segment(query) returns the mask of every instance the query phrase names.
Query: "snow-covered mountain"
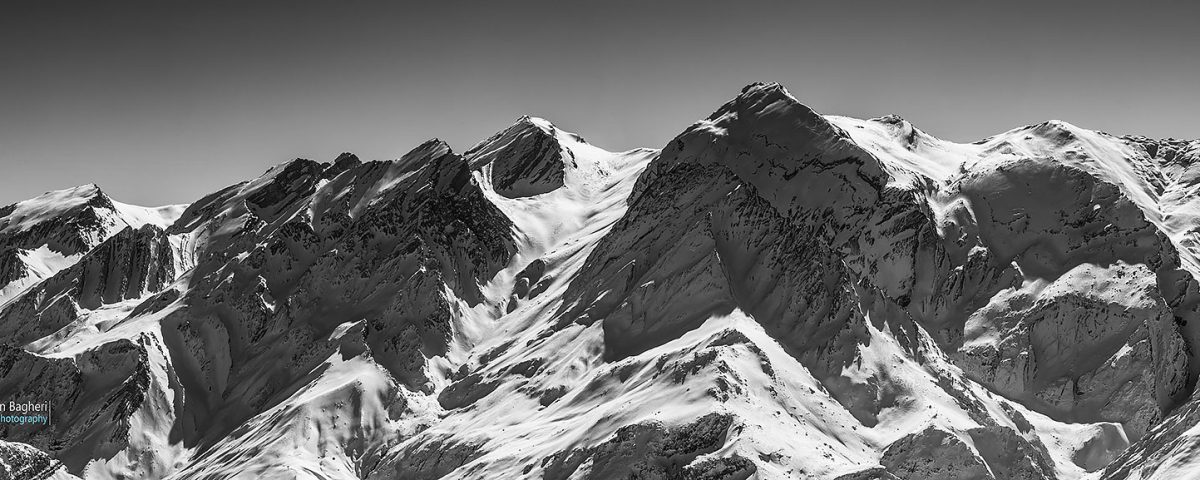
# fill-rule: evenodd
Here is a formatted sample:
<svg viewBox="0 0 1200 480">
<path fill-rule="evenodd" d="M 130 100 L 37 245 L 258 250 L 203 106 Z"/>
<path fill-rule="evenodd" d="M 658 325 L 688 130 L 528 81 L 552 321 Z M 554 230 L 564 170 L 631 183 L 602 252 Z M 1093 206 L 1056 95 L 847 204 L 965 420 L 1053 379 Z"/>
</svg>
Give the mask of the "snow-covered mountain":
<svg viewBox="0 0 1200 480">
<path fill-rule="evenodd" d="M 426 142 L 397 160 L 364 162 L 347 153 L 328 163 L 296 159 L 186 205 L 150 209 L 115 202 L 93 185 L 54 192 L 0 209 L 0 402 L 49 402 L 49 426 L 0 423 L 0 478 L 625 479 L 1128 479 L 1199 477 L 1200 285 L 1200 142 L 1111 136 L 1058 121 L 1018 128 L 969 145 L 935 139 L 897 116 L 865 120 L 817 114 L 776 84 L 754 84 L 659 149 L 608 152 L 542 119 L 526 117 L 460 154 L 439 139 Z"/>
</svg>

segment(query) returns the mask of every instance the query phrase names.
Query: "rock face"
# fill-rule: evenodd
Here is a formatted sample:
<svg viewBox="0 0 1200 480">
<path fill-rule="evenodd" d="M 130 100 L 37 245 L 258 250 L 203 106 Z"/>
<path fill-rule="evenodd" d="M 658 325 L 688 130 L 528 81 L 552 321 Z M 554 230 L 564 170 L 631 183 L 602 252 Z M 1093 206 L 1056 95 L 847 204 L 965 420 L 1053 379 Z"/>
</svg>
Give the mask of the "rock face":
<svg viewBox="0 0 1200 480">
<path fill-rule="evenodd" d="M 1006 427 L 995 426 L 970 429 L 965 441 L 953 433 L 933 427 L 901 438 L 887 447 L 880 461 L 883 466 L 841 476 L 837 480 L 898 479 L 1015 479 L 1029 480 L 1055 478 L 1053 465 L 1044 447 L 1032 445 L 1013 430 Z"/>
<path fill-rule="evenodd" d="M 13 442 L 0 441 L 0 477 L 8 479 L 46 479 L 60 473 L 62 469 L 62 465 L 47 454 L 27 445 Z"/>
<path fill-rule="evenodd" d="M 0 313 L 0 338 L 14 345 L 20 345 L 53 333 L 77 320 L 83 310 L 95 310 L 102 306 L 140 298 L 158 292 L 174 281 L 177 272 L 171 246 L 164 231 L 155 225 L 145 225 L 137 229 L 128 227 L 95 247 L 73 264 L 33 287 L 35 291 L 16 300 Z"/>
<path fill-rule="evenodd" d="M 89 350 L 72 359 L 42 357 L 14 347 L 4 347 L 0 355 L 0 373 L 3 377 L 0 400 L 6 404 L 30 401 L 50 401 L 49 425 L 3 424 L 0 433 L 4 438 L 25 443 L 49 453 L 73 473 L 80 474 L 89 459 L 111 457 L 126 449 L 137 447 L 136 442 L 130 440 L 146 433 L 138 431 L 137 411 L 148 401 L 152 379 L 149 355 L 146 350 L 148 339 L 140 338 L 136 341 L 124 340 L 114 341 Z M 152 467 L 156 462 L 149 460 L 144 468 Z"/>
<path fill-rule="evenodd" d="M 0 306 L 25 291 L 30 285 L 50 276 L 128 225 L 120 217 L 111 200 L 93 184 L 70 189 L 49 192 L 37 198 L 0 208 Z"/>
<path fill-rule="evenodd" d="M 125 223 L 117 221 L 115 207 L 111 200 L 94 185 L 87 185 L 71 189 L 49 192 L 40 197 L 8 206 L 0 210 L 0 234 L 7 249 L 17 248 L 31 250 L 44 245 L 53 251 L 66 255 L 78 254 L 88 251 L 101 241 L 116 232 L 114 228 Z"/>
<path fill-rule="evenodd" d="M 770 330 L 778 330 L 801 350 L 830 340 L 853 316 L 849 274 L 835 252 L 867 216 L 865 210 L 880 200 L 884 173 L 867 154 L 839 135 L 828 122 L 787 95 L 779 86 L 755 86 L 672 142 L 639 180 L 629 201 L 630 212 L 597 247 L 571 289 L 581 295 L 576 307 L 563 316 L 584 324 L 602 318 L 610 358 L 620 358 L 647 350 L 698 326 L 713 315 L 727 314 L 736 308 L 746 309 Z M 838 190 L 816 187 L 822 184 L 847 186 Z M 813 362 L 834 361 L 825 354 Z"/>
<path fill-rule="evenodd" d="M 215 430 L 229 433 L 320 369 L 330 356 L 369 351 L 371 360 L 407 389 L 432 394 L 426 359 L 446 354 L 454 340 L 454 309 L 480 303 L 480 285 L 506 263 L 512 248 L 508 221 L 483 197 L 463 159 L 441 142 L 428 142 L 395 162 L 371 162 L 348 168 L 317 187 L 327 165 L 297 161 L 269 172 L 269 176 L 228 194 L 214 210 L 226 212 L 216 223 L 201 224 L 193 235 L 210 238 L 196 257 L 231 259 L 198 279 L 180 300 L 190 307 L 174 311 L 162 320 L 164 337 L 190 405 L 183 429 L 185 441 L 202 442 Z M 230 224 L 240 229 L 227 236 Z"/>
<path fill-rule="evenodd" d="M 50 425 L 0 424 L 0 471 L 14 478 L 235 478 L 246 475 L 289 478 L 456 479 L 967 479 L 1185 478 L 1194 474 L 1200 310 L 1196 142 L 1110 136 L 1055 121 L 1022 127 L 970 145 L 939 141 L 897 116 L 863 120 L 817 114 L 777 84 L 754 84 L 657 150 L 605 151 L 543 120 L 526 117 L 461 154 L 435 139 L 394 160 L 364 162 L 348 152 L 328 163 L 297 159 L 184 206 L 146 209 L 115 202 L 93 185 L 65 190 L 0 209 L 0 402 L 49 401 Z"/>
<path fill-rule="evenodd" d="M 137 229 L 148 225 L 161 227 L 153 222 L 169 223 L 175 214 L 174 206 L 151 209 L 116 203 L 93 184 L 62 190 L 49 192 L 39 197 L 0 208 L 0 306 L 10 301 L 38 282 L 53 276 L 108 239 L 127 228 Z"/>
<path fill-rule="evenodd" d="M 1185 314 L 1172 309 L 1184 295 L 1194 295 L 1194 282 L 1183 292 L 1161 288 L 1178 276 L 1180 266 L 1173 246 L 1115 186 L 1071 167 L 1025 159 L 985 166 L 950 185 L 949 195 L 961 197 L 948 213 L 942 227 L 959 240 L 954 247 L 964 256 L 981 255 L 983 261 L 1008 270 L 984 276 L 1008 276 L 1012 285 L 996 290 L 989 304 L 967 314 L 963 325 L 936 324 L 946 346 L 959 345 L 964 367 L 975 378 L 1045 414 L 1062 418 L 1123 423 L 1130 437 L 1136 438 L 1187 394 L 1189 363 L 1184 340 L 1175 319 Z"/>
<path fill-rule="evenodd" d="M 567 163 L 574 164 L 573 154 L 562 147 L 554 133 L 555 127 L 543 121 L 525 116 L 507 129 L 498 133 L 465 154 L 472 162 L 472 168 L 483 170 L 497 193 L 510 198 L 534 196 L 549 192 L 564 186 L 564 169 Z"/>
<path fill-rule="evenodd" d="M 729 415 L 709 414 L 692 423 L 669 429 L 658 423 L 629 425 L 618 430 L 613 438 L 595 447 L 562 452 L 544 460 L 545 479 L 571 479 L 585 461 L 591 464 L 585 479 L 621 478 L 671 479 L 718 478 L 749 478 L 756 470 L 753 463 L 741 457 L 717 458 L 689 466 L 698 456 L 714 452 L 722 446 L 733 419 Z"/>
<path fill-rule="evenodd" d="M 889 446 L 880 461 L 890 473 L 901 479 L 951 480 L 956 479 L 994 479 L 986 463 L 973 448 L 951 433 L 942 430 L 931 428 L 916 434 L 912 434 L 901 439 Z"/>
</svg>

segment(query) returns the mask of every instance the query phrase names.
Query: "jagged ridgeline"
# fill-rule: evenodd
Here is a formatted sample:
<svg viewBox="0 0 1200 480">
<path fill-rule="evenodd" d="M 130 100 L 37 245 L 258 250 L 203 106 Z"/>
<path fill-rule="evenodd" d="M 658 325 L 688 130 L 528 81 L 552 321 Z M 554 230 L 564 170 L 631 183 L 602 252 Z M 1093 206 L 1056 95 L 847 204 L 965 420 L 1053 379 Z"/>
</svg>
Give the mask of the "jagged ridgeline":
<svg viewBox="0 0 1200 480">
<path fill-rule="evenodd" d="M 396 160 L 364 162 L 348 153 L 328 163 L 296 159 L 186 205 L 146 208 L 119 203 L 92 185 L 54 192 L 0 209 L 0 402 L 44 402 L 49 424 L 0 423 L 0 478 L 625 479 L 1127 479 L 1197 477 L 1199 345 L 1200 142 L 1117 137 L 1056 121 L 1014 129 L 969 145 L 937 140 L 897 116 L 861 120 L 815 113 L 777 84 L 755 84 L 657 149 L 608 152 L 542 119 L 527 117 L 460 154 L 434 139 Z"/>
</svg>

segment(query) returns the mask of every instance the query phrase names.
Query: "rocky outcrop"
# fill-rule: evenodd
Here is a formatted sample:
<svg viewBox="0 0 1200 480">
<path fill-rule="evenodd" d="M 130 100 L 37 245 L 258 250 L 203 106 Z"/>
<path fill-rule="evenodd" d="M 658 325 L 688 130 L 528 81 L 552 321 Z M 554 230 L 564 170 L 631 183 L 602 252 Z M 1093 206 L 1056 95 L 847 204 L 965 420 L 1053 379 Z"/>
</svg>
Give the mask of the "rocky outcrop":
<svg viewBox="0 0 1200 480">
<path fill-rule="evenodd" d="M 829 341 L 852 316 L 852 287 L 840 250 L 879 198 L 885 177 L 878 165 L 817 114 L 795 101 L 777 85 L 756 85 L 672 142 L 639 180 L 631 199 L 629 212 L 600 243 L 572 287 L 578 302 L 562 316 L 585 324 L 602 318 L 613 358 L 634 354 L 694 328 L 711 316 L 741 307 L 792 343 L 798 354 Z M 819 361 L 837 362 L 826 354 Z"/>
<path fill-rule="evenodd" d="M 931 428 L 902 438 L 889 446 L 880 461 L 889 473 L 903 480 L 928 480 L 995 479 L 987 464 L 970 445 L 964 442 L 952 433 L 937 429 Z"/>
<path fill-rule="evenodd" d="M 430 479 L 443 478 L 458 468 L 483 454 L 480 445 L 471 443 L 456 443 L 451 439 L 436 439 L 426 443 L 416 443 L 394 453 L 375 468 L 369 478 L 373 480 L 412 478 L 417 479 Z"/>
<path fill-rule="evenodd" d="M 0 286 L 5 286 L 29 275 L 29 269 L 19 254 L 20 250 L 15 248 L 0 249 Z"/>
<path fill-rule="evenodd" d="M 910 318 L 899 312 L 908 305 L 927 301 L 931 291 L 924 283 L 945 260 L 928 211 L 910 187 L 890 183 L 889 168 L 853 142 L 842 130 L 794 99 L 778 85 L 753 85 L 705 120 L 695 124 L 667 146 L 637 183 L 626 215 L 597 246 L 572 284 L 560 318 L 584 324 L 602 320 L 607 358 L 614 361 L 672 341 L 710 319 L 738 310 L 746 312 L 808 369 L 839 402 L 865 425 L 872 427 L 889 394 L 883 390 L 849 378 L 844 371 L 858 360 L 861 346 L 870 343 L 866 313 L 891 320 L 893 330 L 910 349 L 918 348 Z"/>
<path fill-rule="evenodd" d="M 0 441 L 0 478 L 16 480 L 41 480 L 50 478 L 62 469 L 62 464 L 46 453 L 27 445 L 15 442 Z"/>
<path fill-rule="evenodd" d="M 44 246 L 50 250 L 67 256 L 84 253 L 127 226 L 120 218 L 111 199 L 93 184 L 60 191 L 49 192 L 37 198 L 0 208 L 0 244 L 6 249 L 34 250 Z"/>
<path fill-rule="evenodd" d="M 143 297 L 160 291 L 175 280 L 177 272 L 171 246 L 164 231 L 156 226 L 147 224 L 137 229 L 128 227 L 100 244 L 71 266 L 38 284 L 32 294 L 21 296 L 0 313 L 0 338 L 12 345 L 20 345 L 57 331 L 78 319 L 81 311 L 95 309 L 105 305 Z"/>
<path fill-rule="evenodd" d="M 151 378 L 146 347 L 142 341 L 119 340 L 98 347 L 72 358 L 45 358 L 11 347 L 0 347 L 0 402 L 50 402 L 50 417 L 47 425 L 0 424 L 0 437 L 26 443 L 49 453 L 64 463 L 70 472 L 79 473 L 87 462 L 94 458 L 107 458 L 128 447 L 131 436 L 141 432 L 131 432 L 132 417 L 146 399 Z"/>
<path fill-rule="evenodd" d="M 1043 480 L 1055 478 L 1053 464 L 1043 446 L 1035 446 L 1008 427 L 993 426 L 971 429 L 963 439 L 951 432 L 932 427 L 904 437 L 888 446 L 880 460 L 882 466 L 840 476 L 836 480 L 951 480 L 968 479 Z"/>
<path fill-rule="evenodd" d="M 71 264 L 74 259 L 90 250 L 129 225 L 112 201 L 93 184 L 69 189 L 49 192 L 39 197 L 0 208 L 0 305 L 9 302 L 35 283 L 53 275 Z"/>
<path fill-rule="evenodd" d="M 836 477 L 836 480 L 900 480 L 900 478 L 889 472 L 886 468 L 880 467 L 875 467 L 864 470 L 849 473 Z"/>
<path fill-rule="evenodd" d="M 1115 187 L 1074 168 L 1029 159 L 1004 162 L 976 170 L 956 181 L 947 195 L 964 195 L 965 201 L 953 205 L 942 228 L 953 241 L 947 249 L 952 257 L 986 249 L 978 265 L 996 272 L 979 276 L 1007 276 L 1012 280 L 975 293 L 991 297 L 989 302 L 961 298 L 962 320 L 926 321 L 946 347 L 961 351 L 961 365 L 974 378 L 1039 411 L 1062 419 L 1122 422 L 1131 438 L 1137 438 L 1186 395 L 1190 367 L 1185 340 L 1175 320 L 1185 315 L 1181 297 L 1190 294 L 1166 287 L 1181 271 L 1172 246 Z M 972 303 L 982 308 L 969 311 Z"/>
<path fill-rule="evenodd" d="M 597 479 L 620 478 L 638 478 L 667 480 L 708 478 L 727 479 L 749 478 L 756 470 L 754 464 L 740 457 L 720 458 L 693 463 L 699 456 L 715 451 L 724 444 L 727 432 L 733 422 L 732 416 L 713 413 L 702 417 L 690 423 L 669 429 L 660 423 L 637 424 L 625 427 L 617 431 L 613 438 L 593 448 L 565 451 L 548 458 L 542 462 L 543 478 L 557 480 L 572 478 Z M 589 467 L 581 473 L 579 468 L 586 463 Z"/>
<path fill-rule="evenodd" d="M 1194 473 L 1195 452 L 1200 448 L 1200 436 L 1196 435 L 1195 426 L 1200 424 L 1200 400 L 1193 398 L 1164 419 L 1137 442 L 1115 455 L 1116 452 L 1104 452 L 1101 444 L 1090 450 L 1098 450 L 1096 454 L 1078 459 L 1083 461 L 1092 460 L 1090 471 L 1101 471 L 1099 478 L 1103 480 L 1120 480 L 1132 478 L 1169 478 L 1186 478 Z"/>
<path fill-rule="evenodd" d="M 441 141 L 428 141 L 397 161 L 336 164 L 319 168 L 306 164 L 277 168 L 269 179 L 252 182 L 245 190 L 222 194 L 226 214 L 196 228 L 203 235 L 222 235 L 220 243 L 210 243 L 189 292 L 182 298 L 191 308 L 173 313 L 163 320 L 165 339 L 190 401 L 185 437 L 190 443 L 233 428 L 278 400 L 278 395 L 295 388 L 345 343 L 329 339 L 343 325 L 361 322 L 362 348 L 400 384 L 411 390 L 432 393 L 426 362 L 429 357 L 445 355 L 455 337 L 454 310 L 460 300 L 471 305 L 482 302 L 480 287 L 508 262 L 514 248 L 509 220 L 486 200 L 472 178 L 468 164 Z M 309 183 L 332 168 L 345 168 L 314 190 Z M 302 186 L 274 187 L 288 178 L 301 182 Z M 231 224 L 237 233 L 224 233 Z"/>
</svg>

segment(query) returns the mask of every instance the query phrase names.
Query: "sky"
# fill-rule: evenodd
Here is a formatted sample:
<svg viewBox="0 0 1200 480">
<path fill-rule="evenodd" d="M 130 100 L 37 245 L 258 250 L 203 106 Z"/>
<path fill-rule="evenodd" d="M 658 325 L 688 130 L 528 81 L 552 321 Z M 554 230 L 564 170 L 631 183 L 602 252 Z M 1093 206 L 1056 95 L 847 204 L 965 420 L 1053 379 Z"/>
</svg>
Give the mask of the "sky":
<svg viewBox="0 0 1200 480">
<path fill-rule="evenodd" d="M 403 2 L 331 1 L 77 2 L 10 0 L 0 6 L 0 205 L 61 188 L 93 182 L 118 201 L 144 205 L 187 203 L 227 185 L 258 176 L 271 166 L 298 157 L 328 162 L 345 150 L 367 159 L 395 159 L 424 140 L 437 136 L 461 152 L 525 114 L 543 117 L 609 151 L 662 146 L 696 120 L 705 117 L 753 81 L 776 81 L 818 112 L 867 118 L 897 113 L 934 136 L 967 143 L 1019 126 L 1055 119 L 1116 134 L 1134 133 L 1154 137 L 1200 138 L 1200 9 L 1191 2 L 956 2 L 891 1 L 763 2 L 759 1 L 547 2 Z"/>
</svg>

